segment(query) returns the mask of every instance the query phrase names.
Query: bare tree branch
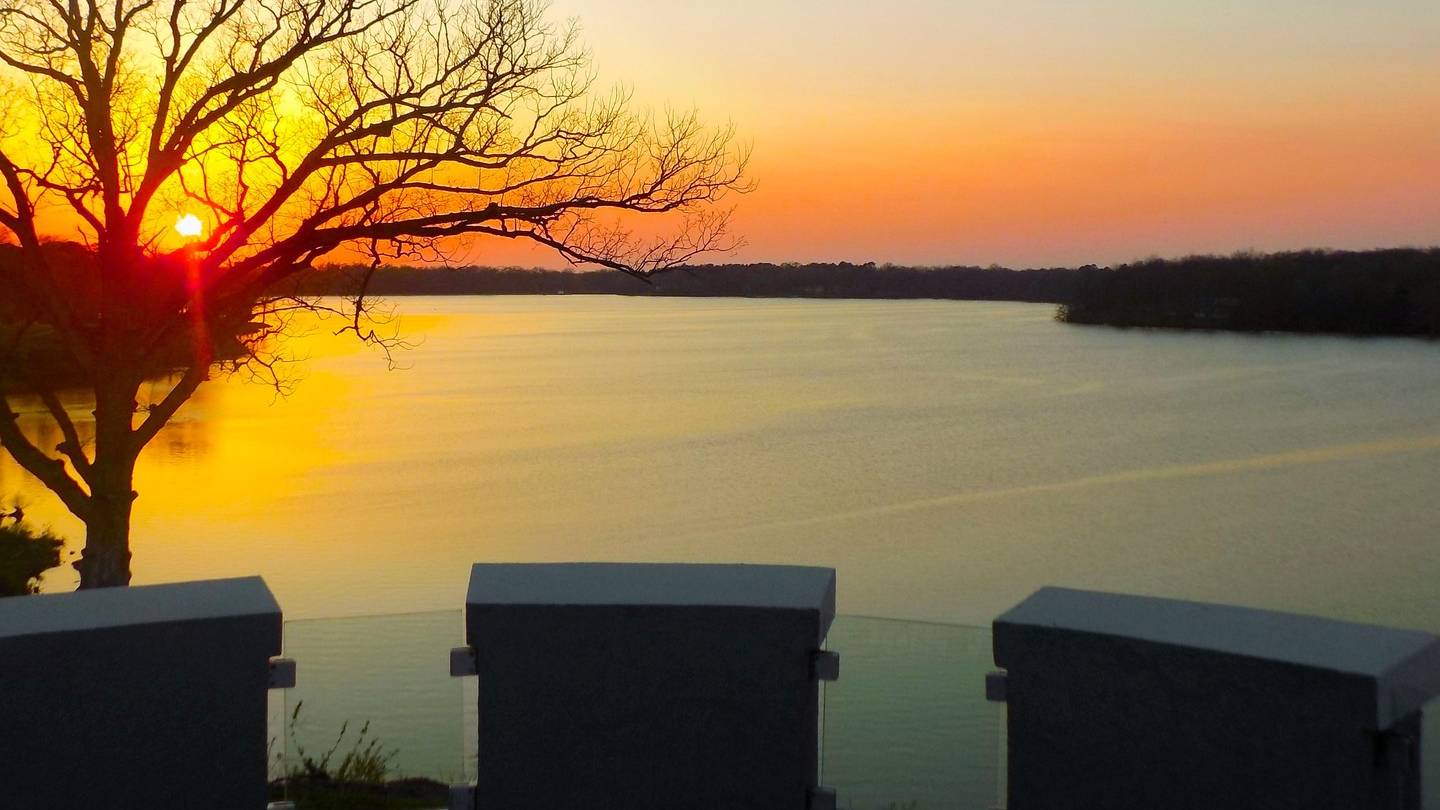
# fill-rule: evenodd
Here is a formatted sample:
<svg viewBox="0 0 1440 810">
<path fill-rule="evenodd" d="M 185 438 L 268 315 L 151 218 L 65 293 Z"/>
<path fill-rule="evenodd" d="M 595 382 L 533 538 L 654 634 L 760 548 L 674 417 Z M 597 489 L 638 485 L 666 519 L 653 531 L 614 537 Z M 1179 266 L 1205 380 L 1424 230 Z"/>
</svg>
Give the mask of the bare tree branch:
<svg viewBox="0 0 1440 810">
<path fill-rule="evenodd" d="M 727 195 L 744 191 L 748 155 L 729 127 L 709 128 L 693 112 L 637 113 L 626 92 L 599 93 L 575 24 L 552 22 L 541 0 L 0 0 L 0 323 L 35 324 L 19 357 L 41 357 L 95 394 L 95 437 L 87 446 L 45 375 L 5 374 L 0 386 L 24 384 L 65 436 L 56 459 L 23 439 L 8 405 L 0 413 L 0 443 L 88 523 L 82 585 L 128 582 L 128 528 L 134 461 L 206 379 L 217 358 L 228 367 L 246 367 L 279 388 L 281 355 L 273 345 L 294 314 L 344 309 L 344 331 L 387 352 L 404 344 L 381 328 L 367 297 L 369 276 L 387 260 L 442 257 L 471 240 L 520 240 L 544 247 L 574 264 L 607 267 L 643 278 L 711 252 L 734 249 Z M 290 298 L 282 290 L 330 256 L 370 258 L 351 298 L 342 306 Z M 135 401 L 142 380 L 176 379 L 163 399 L 142 409 Z M 181 212 L 202 217 L 206 234 L 187 243 L 170 230 Z"/>
</svg>

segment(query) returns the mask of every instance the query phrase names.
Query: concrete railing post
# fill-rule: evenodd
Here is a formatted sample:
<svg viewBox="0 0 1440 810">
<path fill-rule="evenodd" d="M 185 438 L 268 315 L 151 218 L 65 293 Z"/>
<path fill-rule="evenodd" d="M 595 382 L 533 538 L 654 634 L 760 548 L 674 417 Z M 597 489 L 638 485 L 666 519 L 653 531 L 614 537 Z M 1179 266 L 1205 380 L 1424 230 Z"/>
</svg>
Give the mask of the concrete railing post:
<svg viewBox="0 0 1440 810">
<path fill-rule="evenodd" d="M 114 810 L 193 807 L 211 810 L 259 810 L 266 806 L 267 695 L 272 679 L 270 659 L 280 653 L 282 619 L 279 607 L 262 580 L 251 578 L 0 599 L 0 806 L 8 808 L 104 808 Z M 283 665 L 277 675 L 281 682 L 294 677 Z"/>
<path fill-rule="evenodd" d="M 819 652 L 835 613 L 835 575 L 832 569 L 771 566 L 769 565 L 475 565 L 467 598 L 466 637 L 471 649 L 452 653 L 452 673 L 478 675 L 479 721 L 477 785 L 453 793 L 452 806 L 520 810 L 566 808 L 645 810 L 762 808 L 780 810 L 834 807 L 834 794 L 818 786 L 818 681 L 838 677 L 838 657 Z"/>
<path fill-rule="evenodd" d="M 1430 634 L 1233 607 L 1046 587 L 994 621 L 994 661 L 1007 671 L 990 679 L 990 696 L 1007 702 L 1009 810 L 1067 807 L 1142 808 L 1292 808 L 1308 810 L 1419 810 L 1419 720 L 1422 703 L 1440 693 L 1440 640 Z"/>
</svg>

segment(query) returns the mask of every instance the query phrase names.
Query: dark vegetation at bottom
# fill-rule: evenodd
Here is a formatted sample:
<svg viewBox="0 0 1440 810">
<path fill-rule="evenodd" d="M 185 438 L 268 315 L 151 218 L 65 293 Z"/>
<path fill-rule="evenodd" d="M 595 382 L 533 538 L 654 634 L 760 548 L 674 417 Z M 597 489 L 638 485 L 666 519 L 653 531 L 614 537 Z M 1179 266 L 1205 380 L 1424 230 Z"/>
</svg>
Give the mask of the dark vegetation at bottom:
<svg viewBox="0 0 1440 810">
<path fill-rule="evenodd" d="M 303 700 L 296 704 L 289 717 L 287 736 L 294 751 L 293 757 L 274 751 L 276 739 L 271 742 L 271 755 L 277 764 L 284 766 L 284 776 L 270 782 L 270 801 L 292 801 L 298 810 L 430 810 L 447 805 L 449 798 L 449 786 L 436 780 L 424 778 L 389 778 L 393 761 L 398 754 L 371 735 L 368 721 L 361 724 L 352 739 L 350 722 L 343 723 L 332 744 L 322 752 L 308 752 L 296 736 L 304 704 Z M 888 803 L 878 810 L 920 810 L 919 803 L 913 801 Z"/>
<path fill-rule="evenodd" d="M 434 780 L 416 778 L 395 780 L 381 783 L 351 782 L 303 776 L 295 776 L 271 782 L 271 801 L 284 799 L 295 803 L 298 810 L 429 810 L 446 806 L 448 799 L 448 786 Z"/>
<path fill-rule="evenodd" d="M 448 786 L 435 780 L 420 778 L 391 778 L 392 765 L 399 751 L 387 747 L 370 733 L 370 722 L 361 723 L 352 738 L 350 721 L 343 723 L 330 746 L 322 751 L 307 750 L 297 737 L 304 704 L 302 699 L 292 711 L 287 726 L 292 755 L 271 752 L 276 763 L 283 766 L 284 776 L 270 783 L 271 800 L 291 800 L 299 810 L 402 810 L 443 807 L 448 803 Z"/>
<path fill-rule="evenodd" d="M 37 532 L 16 520 L 7 523 L 8 514 L 0 512 L 0 597 L 27 595 L 38 592 L 39 577 L 46 571 L 59 565 L 64 541 L 47 530 Z"/>
</svg>

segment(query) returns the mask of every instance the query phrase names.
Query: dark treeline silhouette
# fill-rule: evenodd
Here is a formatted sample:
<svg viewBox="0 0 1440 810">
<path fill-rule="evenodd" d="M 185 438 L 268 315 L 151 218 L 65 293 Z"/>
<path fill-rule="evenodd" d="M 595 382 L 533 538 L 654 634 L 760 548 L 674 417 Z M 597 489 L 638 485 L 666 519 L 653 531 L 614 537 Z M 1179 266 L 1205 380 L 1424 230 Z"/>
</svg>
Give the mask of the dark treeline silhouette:
<svg viewBox="0 0 1440 810">
<path fill-rule="evenodd" d="M 50 312 L 24 296 L 4 294 L 8 291 L 0 284 L 0 393 L 71 388 L 85 383 L 89 375 L 75 355 Z M 73 319 L 79 323 L 73 328 L 99 332 L 101 319 L 90 313 L 97 312 L 105 293 L 93 249 L 70 240 L 39 243 L 36 250 L 52 276 L 63 284 L 75 309 L 87 315 Z M 194 333 L 183 333 L 168 340 L 155 342 L 137 365 L 143 377 L 162 377 L 192 361 Z M 239 319 L 208 324 L 209 359 L 219 362 L 234 361 L 247 355 L 242 341 L 251 324 Z M 150 268 L 149 287 L 135 294 L 159 296 L 166 285 L 174 285 L 185 269 L 179 262 L 158 262 Z M 0 243 L 0 274 L 25 265 L 25 247 Z"/>
<path fill-rule="evenodd" d="M 368 292 L 382 296 L 421 295 L 592 294 L 674 296 L 689 297 L 935 299 L 1004 300 L 1059 304 L 1073 300 L 1090 276 L 1104 272 L 1096 268 L 1018 270 L 972 267 L 918 268 L 868 264 L 837 263 L 833 264 L 783 264 L 707 265 L 679 268 L 644 280 L 610 271 L 582 272 L 505 268 L 384 267 L 370 278 Z M 300 292 L 315 295 L 353 293 L 357 281 L 369 268 L 337 266 L 305 277 Z"/>
<path fill-rule="evenodd" d="M 385 296 L 421 295 L 596 294 L 702 297 L 1002 300 L 1059 304 L 1058 319 L 1070 323 L 1137 327 L 1317 333 L 1440 336 L 1440 249 L 1394 249 L 1359 252 L 1321 251 L 1152 259 L 1111 268 L 1085 267 L 1020 270 L 963 266 L 928 268 L 852 263 L 710 265 L 684 267 L 643 280 L 615 272 L 580 272 L 510 268 L 384 267 L 369 279 L 369 293 Z M 306 277 L 300 292 L 313 295 L 352 293 L 369 268 L 334 266 Z"/>
<path fill-rule="evenodd" d="M 1057 317 L 1064 322 L 1120 326 L 1368 335 L 1440 336 L 1440 249 L 1393 249 L 1361 252 L 1307 251 L 1264 255 L 1200 256 L 1174 260 L 1148 260 L 1085 276 L 1072 299 L 1061 306 Z"/>
</svg>

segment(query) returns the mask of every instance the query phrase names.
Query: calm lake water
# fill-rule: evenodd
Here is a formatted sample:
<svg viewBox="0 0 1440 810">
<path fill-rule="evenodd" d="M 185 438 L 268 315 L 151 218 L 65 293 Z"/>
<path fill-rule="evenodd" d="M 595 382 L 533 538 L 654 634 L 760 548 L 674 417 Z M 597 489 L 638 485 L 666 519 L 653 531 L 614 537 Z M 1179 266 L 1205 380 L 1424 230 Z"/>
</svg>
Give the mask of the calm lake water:
<svg viewBox="0 0 1440 810">
<path fill-rule="evenodd" d="M 1440 345 L 1410 341 L 1118 331 L 1057 324 L 1050 306 L 955 302 L 680 300 L 595 297 L 402 298 L 403 332 L 418 344 L 394 371 L 374 352 L 319 331 L 292 343 L 299 383 L 286 398 L 238 378 L 206 386 L 142 458 L 134 542 L 136 583 L 262 573 L 292 618 L 457 609 L 472 561 L 736 561 L 834 565 L 842 613 L 982 624 L 1044 583 L 1240 603 L 1440 630 Z M 78 527 L 7 459 L 0 461 L 0 498 L 18 496 L 32 516 L 78 538 Z M 62 569 L 49 586 L 67 588 L 74 579 Z"/>
</svg>

